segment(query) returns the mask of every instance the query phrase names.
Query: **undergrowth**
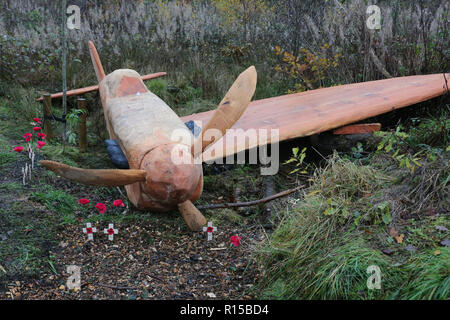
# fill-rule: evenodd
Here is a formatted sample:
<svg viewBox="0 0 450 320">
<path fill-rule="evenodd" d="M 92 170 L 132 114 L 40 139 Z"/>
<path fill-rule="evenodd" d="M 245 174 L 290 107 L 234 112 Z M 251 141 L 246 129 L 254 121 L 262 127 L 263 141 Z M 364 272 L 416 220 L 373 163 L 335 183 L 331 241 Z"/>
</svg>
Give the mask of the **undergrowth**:
<svg viewBox="0 0 450 320">
<path fill-rule="evenodd" d="M 274 231 L 260 247 L 256 255 L 263 268 L 263 277 L 256 287 L 261 298 L 272 299 L 448 299 L 450 291 L 450 278 L 448 238 L 449 221 L 448 216 L 449 172 L 448 167 L 449 155 L 446 137 L 448 132 L 445 126 L 438 127 L 443 131 L 427 130 L 431 124 L 446 122 L 440 117 L 422 121 L 427 125 L 411 129 L 393 141 L 384 138 L 391 133 L 379 134 L 378 143 L 384 146 L 367 157 L 366 165 L 361 165 L 361 159 L 335 153 L 323 168 L 317 168 L 310 180 L 312 184 L 294 209 L 287 213 Z M 372 265 L 379 266 L 381 273 L 381 289 L 369 289 L 367 283 L 369 276 L 368 267 Z M 399 154 L 407 157 L 419 153 L 416 171 L 404 165 L 396 158 Z M 383 148 L 386 143 L 392 144 L 388 151 Z M 427 135 L 440 138 L 427 140 Z"/>
</svg>

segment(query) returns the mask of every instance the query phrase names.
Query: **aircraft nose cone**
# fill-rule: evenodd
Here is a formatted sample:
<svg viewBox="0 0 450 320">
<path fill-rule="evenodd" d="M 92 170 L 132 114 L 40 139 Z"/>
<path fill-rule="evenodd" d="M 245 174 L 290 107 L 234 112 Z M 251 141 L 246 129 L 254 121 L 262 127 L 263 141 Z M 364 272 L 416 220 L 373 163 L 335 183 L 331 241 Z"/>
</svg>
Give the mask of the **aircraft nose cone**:
<svg viewBox="0 0 450 320">
<path fill-rule="evenodd" d="M 156 201 L 167 204 L 175 205 L 188 200 L 195 190 L 201 177 L 201 172 L 202 168 L 201 164 L 194 164 L 192 157 L 187 146 L 176 144 L 165 144 L 157 147 L 144 157 L 141 168 L 147 171 L 147 178 L 145 191 L 147 195 Z"/>
</svg>

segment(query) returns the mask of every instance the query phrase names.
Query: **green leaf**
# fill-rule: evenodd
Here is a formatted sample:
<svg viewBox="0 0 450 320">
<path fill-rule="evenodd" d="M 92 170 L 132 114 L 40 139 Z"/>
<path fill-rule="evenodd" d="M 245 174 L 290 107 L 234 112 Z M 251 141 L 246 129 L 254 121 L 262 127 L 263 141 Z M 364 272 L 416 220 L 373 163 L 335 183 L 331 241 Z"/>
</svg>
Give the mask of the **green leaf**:
<svg viewBox="0 0 450 320">
<path fill-rule="evenodd" d="M 300 170 L 301 169 L 297 168 L 295 169 L 288 173 L 291 174 L 292 174 Z"/>
<path fill-rule="evenodd" d="M 389 212 L 386 212 L 383 216 L 382 214 L 382 219 L 383 221 L 386 225 L 390 223 L 392 220 L 391 216 Z"/>
<path fill-rule="evenodd" d="M 288 160 L 284 162 L 284 164 L 288 164 L 293 162 L 297 160 L 295 158 L 292 158 L 288 159 Z"/>
<path fill-rule="evenodd" d="M 328 208 L 324 211 L 324 215 L 333 215 L 339 211 L 339 209 L 331 207 Z"/>
</svg>

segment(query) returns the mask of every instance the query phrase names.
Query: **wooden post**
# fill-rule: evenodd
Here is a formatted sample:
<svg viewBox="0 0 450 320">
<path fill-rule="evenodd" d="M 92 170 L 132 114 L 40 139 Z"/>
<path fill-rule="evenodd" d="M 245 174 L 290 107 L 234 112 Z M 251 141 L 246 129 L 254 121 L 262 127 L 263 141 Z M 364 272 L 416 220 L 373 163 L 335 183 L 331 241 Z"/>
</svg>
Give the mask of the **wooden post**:
<svg viewBox="0 0 450 320">
<path fill-rule="evenodd" d="M 44 132 L 46 135 L 46 141 L 50 141 L 51 140 L 53 136 L 52 131 L 52 127 L 51 122 L 49 118 L 52 114 L 52 103 L 51 94 L 47 93 L 43 95 L 44 125 Z"/>
<path fill-rule="evenodd" d="M 77 102 L 78 109 L 83 110 L 83 113 L 81 114 L 78 128 L 79 130 L 79 146 L 80 152 L 85 152 L 87 147 L 87 142 L 86 121 L 86 114 L 87 110 L 86 105 L 86 99 L 84 98 L 79 98 L 78 97 Z"/>
</svg>

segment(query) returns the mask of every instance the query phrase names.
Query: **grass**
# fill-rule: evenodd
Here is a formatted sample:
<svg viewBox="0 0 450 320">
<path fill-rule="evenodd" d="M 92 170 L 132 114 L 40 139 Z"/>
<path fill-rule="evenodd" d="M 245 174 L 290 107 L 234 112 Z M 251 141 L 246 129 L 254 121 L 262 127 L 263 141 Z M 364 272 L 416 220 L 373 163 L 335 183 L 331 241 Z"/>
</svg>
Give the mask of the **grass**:
<svg viewBox="0 0 450 320">
<path fill-rule="evenodd" d="M 439 147 L 447 147 L 450 142 L 450 106 L 448 103 L 442 110 L 440 114 L 436 115 L 432 115 L 424 119 L 416 118 L 412 118 L 413 125 L 410 130 L 411 135 L 409 138 L 410 144 L 421 145 L 427 145 Z"/>
<path fill-rule="evenodd" d="M 314 173 L 313 180 L 314 186 L 312 187 L 312 191 L 319 191 L 322 196 L 327 198 L 336 196 L 347 199 L 354 199 L 366 195 L 375 191 L 385 182 L 390 179 L 380 171 L 370 166 L 362 166 L 340 157 L 336 153 L 334 156 L 327 160 L 327 165 L 323 168 L 319 169 Z"/>
<path fill-rule="evenodd" d="M 57 218 L 53 214 L 37 209 L 25 198 L 16 197 L 16 200 L 11 201 L 10 199 L 3 201 L 3 205 L 0 209 L 0 219 L 2 239 L 0 249 L 0 257 L 1 265 L 7 270 L 7 274 L 0 273 L 0 291 L 4 287 L 1 283 L 6 284 L 8 280 L 26 277 L 36 277 L 47 268 L 43 262 L 48 258 L 50 248 L 55 245 L 55 234 L 57 231 Z"/>
<path fill-rule="evenodd" d="M 261 298 L 280 299 L 354 299 L 380 296 L 365 290 L 367 275 L 366 271 L 369 265 L 377 265 L 383 270 L 389 266 L 389 261 L 378 251 L 367 245 L 363 232 L 354 230 L 343 233 L 339 216 L 326 217 L 322 214 L 326 208 L 326 203 L 319 196 L 311 196 L 301 203 L 301 207 L 287 217 L 278 227 L 270 237 L 268 243 L 260 249 L 258 256 L 265 269 L 265 276 L 259 288 L 264 288 Z"/>
<path fill-rule="evenodd" d="M 437 255 L 435 250 L 431 250 L 414 258 L 406 268 L 410 275 L 410 280 L 407 284 L 397 295 L 401 295 L 403 299 L 413 300 L 424 299 L 433 300 L 438 299 L 447 300 L 450 295 L 450 248 L 447 247 L 439 249 L 440 253 Z"/>
<path fill-rule="evenodd" d="M 0 151 L 0 166 L 6 166 L 12 164 L 16 162 L 18 158 L 17 154 L 14 153 L 10 151 Z"/>
<path fill-rule="evenodd" d="M 263 299 L 449 299 L 450 287 L 449 249 L 439 242 L 448 237 L 448 233 L 437 231 L 437 225 L 449 228 L 448 209 L 445 205 L 445 194 L 448 189 L 445 171 L 448 166 L 448 152 L 432 160 L 421 159 L 424 170 L 412 173 L 405 168 L 400 169 L 395 161 L 387 160 L 390 156 L 373 155 L 368 158 L 368 165 L 361 165 L 349 155 L 342 157 L 335 153 L 322 168 L 317 168 L 311 180 L 312 184 L 296 207 L 286 213 L 274 231 L 258 249 L 256 257 L 263 267 L 264 276 L 255 288 Z M 382 274 L 382 290 L 367 289 L 367 268 L 371 265 L 379 266 Z M 403 237 L 401 243 L 388 234 L 389 228 L 395 228 Z M 431 210 L 435 210 L 441 216 L 429 216 L 424 213 Z M 417 190 L 423 185 L 429 186 L 431 181 L 431 186 Z M 409 198 L 408 202 L 404 201 L 406 194 Z M 430 131 L 435 137 L 436 132 Z"/>
<path fill-rule="evenodd" d="M 37 191 L 31 193 L 31 199 L 39 202 L 52 212 L 58 214 L 61 218 L 63 224 L 70 223 L 75 223 L 76 221 L 74 213 L 77 209 L 77 199 L 71 195 L 64 192 L 49 185 L 45 185 L 41 190 Z"/>
<path fill-rule="evenodd" d="M 5 191 L 3 192 L 12 191 L 17 191 L 22 190 L 23 187 L 21 183 L 15 182 L 11 183 L 4 183 L 0 184 L 0 191 Z"/>
</svg>

